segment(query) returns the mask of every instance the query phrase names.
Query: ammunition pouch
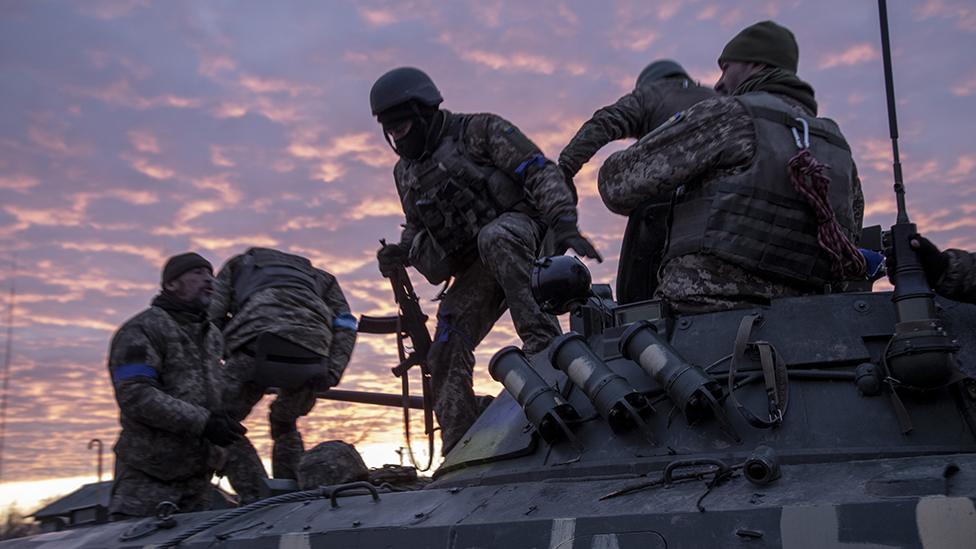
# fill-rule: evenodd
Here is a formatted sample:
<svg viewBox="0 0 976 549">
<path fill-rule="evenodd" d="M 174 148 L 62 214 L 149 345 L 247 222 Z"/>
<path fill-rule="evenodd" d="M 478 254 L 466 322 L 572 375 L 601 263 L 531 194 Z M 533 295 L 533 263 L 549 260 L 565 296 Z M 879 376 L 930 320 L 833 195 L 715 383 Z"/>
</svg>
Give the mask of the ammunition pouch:
<svg viewBox="0 0 976 549">
<path fill-rule="evenodd" d="M 409 253 L 410 264 L 432 284 L 436 285 L 444 282 L 457 273 L 463 271 L 478 257 L 476 241 L 472 240 L 468 245 L 451 255 L 444 254 L 430 235 L 426 230 L 422 230 L 414 238 Z"/>
<path fill-rule="evenodd" d="M 272 333 L 265 333 L 257 338 L 254 348 L 255 368 L 255 383 L 264 387 L 277 387 L 281 389 L 295 389 L 311 384 L 318 383 L 328 378 L 329 362 L 327 357 L 317 354 Z"/>
</svg>

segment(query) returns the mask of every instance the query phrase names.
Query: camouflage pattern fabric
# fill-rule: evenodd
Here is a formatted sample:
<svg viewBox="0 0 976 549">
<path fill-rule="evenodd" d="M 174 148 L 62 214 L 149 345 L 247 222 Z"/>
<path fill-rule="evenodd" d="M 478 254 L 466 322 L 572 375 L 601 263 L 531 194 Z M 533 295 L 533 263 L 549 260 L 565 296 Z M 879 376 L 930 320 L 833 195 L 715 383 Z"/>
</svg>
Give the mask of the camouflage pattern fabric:
<svg viewBox="0 0 976 549">
<path fill-rule="evenodd" d="M 356 330 L 348 304 L 335 277 L 322 269 L 315 269 L 316 292 L 304 288 L 286 287 L 272 287 L 255 292 L 237 309 L 234 293 L 235 282 L 250 258 L 246 253 L 230 259 L 218 273 L 209 313 L 223 330 L 227 343 L 227 360 L 221 372 L 221 394 L 227 411 L 234 420 L 243 421 L 263 396 L 266 388 L 255 383 L 255 359 L 247 353 L 253 353 L 253 341 L 262 333 L 272 333 L 328 359 L 332 378 L 329 385 L 337 383 L 349 362 L 356 338 Z M 307 386 L 296 389 L 283 389 L 271 404 L 270 419 L 273 433 L 272 472 L 276 478 L 296 478 L 298 463 L 304 450 L 301 436 L 296 429 L 297 419 L 308 414 L 316 402 L 315 391 L 324 387 Z M 245 439 L 229 447 L 227 464 L 223 471 L 244 504 L 259 499 L 264 490 L 267 474 L 253 445 Z"/>
<path fill-rule="evenodd" d="M 935 290 L 941 295 L 954 300 L 971 303 L 976 303 L 976 254 L 957 249 L 948 249 L 943 253 L 948 256 L 948 265 L 946 270 L 936 286 Z"/>
<path fill-rule="evenodd" d="M 620 98 L 613 104 L 599 109 L 580 128 L 560 154 L 558 162 L 574 175 L 604 146 L 613 141 L 626 138 L 639 139 L 668 120 L 672 116 L 703 100 L 714 97 L 716 93 L 710 88 L 699 85 L 683 77 L 664 79 L 636 89 Z"/>
<path fill-rule="evenodd" d="M 174 503 L 178 508 L 178 512 L 183 513 L 205 511 L 210 508 L 212 492 L 210 485 L 211 473 L 201 474 L 178 480 L 164 481 L 144 473 L 120 460 L 117 460 L 109 507 L 109 512 L 115 516 L 144 517 L 155 515 L 159 503 L 166 501 Z"/>
<path fill-rule="evenodd" d="M 275 433 L 275 423 L 293 428 L 299 418 L 309 414 L 316 401 L 315 392 L 317 387 L 308 386 L 291 390 L 281 390 L 270 406 L 269 419 L 273 427 L 272 467 L 275 478 L 295 478 L 298 463 L 304 450 L 301 435 L 296 429 L 282 434 Z M 227 412 L 235 421 L 243 421 L 254 407 L 264 397 L 265 387 L 254 384 L 255 359 L 241 351 L 230 355 L 222 370 L 221 383 L 222 398 Z M 244 504 L 261 498 L 265 487 L 264 480 L 269 477 L 252 443 L 245 437 L 227 448 L 227 464 L 222 471 Z"/>
<path fill-rule="evenodd" d="M 724 97 L 702 101 L 659 127 L 628 148 L 610 156 L 600 169 L 598 187 L 605 205 L 616 214 L 629 215 L 632 209 L 645 201 L 669 199 L 679 186 L 703 184 L 711 178 L 718 178 L 746 170 L 757 153 L 755 129 L 750 115 L 738 101 Z M 779 282 L 762 278 L 721 260 L 701 254 L 691 254 L 667 262 L 659 272 L 660 284 L 656 294 L 667 299 L 677 313 L 698 313 L 763 303 L 771 298 L 800 294 L 799 290 Z M 852 189 L 855 224 L 860 228 L 863 218 L 863 197 L 859 179 L 855 175 Z"/>
<path fill-rule="evenodd" d="M 361 456 L 354 446 L 338 440 L 334 440 L 321 443 L 303 454 L 297 470 L 299 487 L 303 490 L 313 489 L 319 486 L 328 486 L 363 480 L 367 480 L 369 472 Z"/>
<path fill-rule="evenodd" d="M 115 490 L 125 502 L 125 509 L 140 507 L 130 499 L 139 497 L 139 486 L 125 486 L 129 479 L 148 477 L 161 484 L 171 484 L 177 492 L 184 481 L 194 483 L 202 479 L 204 483 L 211 477 L 218 449 L 201 437 L 211 411 L 221 408 L 214 375 L 222 349 L 220 332 L 204 319 L 171 313 L 154 306 L 129 320 L 116 332 L 111 344 L 108 365 L 120 410 L 121 433 L 115 447 L 117 458 L 130 471 L 138 471 L 125 478 L 116 478 Z"/>
<path fill-rule="evenodd" d="M 552 226 L 558 218 L 576 214 L 572 193 L 556 164 L 544 157 L 538 147 L 510 122 L 494 114 L 458 114 L 442 111 L 448 117 L 462 117 L 466 125 L 461 144 L 471 160 L 483 166 L 493 166 L 503 171 L 515 181 L 523 183 L 533 205 L 537 208 L 546 224 Z M 400 159 L 394 169 L 394 177 L 400 196 L 404 196 L 405 190 L 417 184 L 420 163 Z M 400 245 L 404 250 L 409 250 L 415 236 L 424 227 L 423 222 L 412 214 L 416 209 L 405 204 L 404 210 L 408 215 L 401 234 Z"/>
<path fill-rule="evenodd" d="M 479 260 L 456 276 L 453 284 L 440 304 L 437 314 L 438 323 L 428 361 L 431 370 L 434 410 L 441 428 L 442 447 L 446 454 L 459 440 L 481 412 L 473 391 L 474 350 L 507 307 L 527 353 L 541 352 L 560 331 L 556 318 L 541 312 L 531 294 L 530 283 L 532 264 L 542 246 L 543 232 L 541 225 L 525 214 L 511 212 L 502 215 L 483 228 L 478 235 Z"/>
<path fill-rule="evenodd" d="M 230 259 L 221 269 L 215 281 L 215 290 L 210 307 L 210 317 L 223 332 L 228 353 L 232 353 L 261 334 L 270 332 L 320 355 L 330 357 L 333 369 L 340 376 L 349 361 L 356 338 L 355 328 L 336 327 L 336 319 L 350 314 L 349 306 L 335 277 L 323 270 L 316 268 L 316 283 L 319 295 L 303 288 L 271 288 L 259 291 L 248 298 L 240 310 L 235 310 L 233 290 L 235 277 L 248 257 L 243 254 Z"/>
</svg>

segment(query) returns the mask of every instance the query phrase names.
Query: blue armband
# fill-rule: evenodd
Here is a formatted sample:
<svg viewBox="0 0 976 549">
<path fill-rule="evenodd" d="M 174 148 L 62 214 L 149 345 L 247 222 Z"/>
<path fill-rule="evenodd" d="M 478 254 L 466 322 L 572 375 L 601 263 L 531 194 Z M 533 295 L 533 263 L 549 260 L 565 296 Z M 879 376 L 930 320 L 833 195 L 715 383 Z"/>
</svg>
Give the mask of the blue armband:
<svg viewBox="0 0 976 549">
<path fill-rule="evenodd" d="M 147 364 L 138 363 L 122 364 L 114 369 L 112 375 L 113 383 L 117 384 L 123 381 L 139 377 L 145 377 L 156 381 L 159 377 L 158 371 Z"/>
<path fill-rule="evenodd" d="M 546 158 L 541 154 L 537 153 L 524 161 L 515 169 L 515 174 L 521 175 L 530 167 L 542 167 L 546 162 Z"/>
<path fill-rule="evenodd" d="M 333 329 L 339 329 L 356 330 L 358 326 L 357 318 L 349 312 L 340 314 L 333 320 Z"/>
</svg>

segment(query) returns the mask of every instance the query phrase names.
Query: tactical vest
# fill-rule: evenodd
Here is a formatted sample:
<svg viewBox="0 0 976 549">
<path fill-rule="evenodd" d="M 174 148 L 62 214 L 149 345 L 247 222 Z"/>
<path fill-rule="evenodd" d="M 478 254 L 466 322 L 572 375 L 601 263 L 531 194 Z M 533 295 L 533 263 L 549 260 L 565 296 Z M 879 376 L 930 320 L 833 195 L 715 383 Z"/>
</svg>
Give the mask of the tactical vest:
<svg viewBox="0 0 976 549">
<path fill-rule="evenodd" d="M 429 158 L 421 162 L 413 169 L 417 176 L 415 184 L 406 189 L 403 199 L 405 207 L 413 207 L 433 241 L 445 257 L 470 247 L 474 242 L 480 229 L 503 213 L 513 210 L 535 211 L 527 204 L 523 185 L 515 181 L 504 172 L 492 166 L 478 165 L 468 157 L 463 145 L 464 118 L 457 117 L 451 121 L 439 145 Z"/>
<path fill-rule="evenodd" d="M 758 274 L 796 285 L 819 288 L 833 279 L 827 254 L 820 247 L 817 240 L 817 224 L 812 207 L 794 189 L 789 177 L 788 162 L 799 150 L 796 138 L 803 139 L 804 129 L 795 112 L 783 101 L 767 93 L 759 92 L 736 97 L 752 115 L 757 140 L 755 156 L 750 166 L 742 172 L 718 177 L 705 182 L 700 187 L 679 189 L 672 215 L 672 225 L 665 262 L 682 255 L 700 253 L 710 254 Z M 856 234 L 851 191 L 854 166 L 849 146 L 834 121 L 828 119 L 802 116 L 809 128 L 809 147 L 815 159 L 829 166 L 829 201 L 838 222 L 848 236 Z"/>
<path fill-rule="evenodd" d="M 234 296 L 236 309 L 240 310 L 251 295 L 268 288 L 304 288 L 316 293 L 316 273 L 309 260 L 303 257 L 268 248 L 252 248 L 247 252 L 241 268 L 236 274 L 234 282 Z"/>
</svg>

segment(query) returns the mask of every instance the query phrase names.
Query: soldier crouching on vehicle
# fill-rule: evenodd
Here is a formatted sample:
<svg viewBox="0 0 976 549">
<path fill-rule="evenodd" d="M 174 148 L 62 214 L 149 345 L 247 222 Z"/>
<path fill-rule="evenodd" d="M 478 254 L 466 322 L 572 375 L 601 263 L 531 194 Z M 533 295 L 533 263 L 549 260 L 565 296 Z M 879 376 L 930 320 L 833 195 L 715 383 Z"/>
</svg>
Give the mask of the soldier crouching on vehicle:
<svg viewBox="0 0 976 549">
<path fill-rule="evenodd" d="M 126 322 L 112 338 L 108 364 L 120 412 L 121 432 L 115 447 L 116 465 L 109 510 L 114 520 L 153 515 L 161 501 L 174 503 L 181 513 L 208 510 L 211 494 L 210 481 L 224 454 L 218 446 L 226 446 L 241 438 L 246 429 L 222 412 L 215 377 L 222 350 L 222 335 L 208 320 L 207 309 L 213 289 L 212 265 L 197 253 L 187 253 L 169 258 L 162 273 L 162 292 L 154 298 L 151 307 Z"/>
<path fill-rule="evenodd" d="M 280 390 L 270 407 L 270 425 L 273 442 L 272 469 L 274 477 L 296 479 L 299 462 L 304 451 L 302 438 L 297 428 L 297 420 L 310 412 L 316 401 L 316 392 L 337 386 L 350 359 L 356 337 L 357 322 L 334 276 L 313 266 L 307 258 L 268 248 L 251 248 L 245 253 L 231 258 L 220 270 L 210 308 L 211 317 L 225 335 L 227 360 L 222 370 L 221 391 L 226 409 L 235 420 L 243 421 L 270 386 Z M 267 474 L 254 447 L 246 437 L 228 448 L 228 461 L 224 472 L 244 504 L 265 496 Z"/>
<path fill-rule="evenodd" d="M 458 114 L 437 108 L 443 99 L 431 79 L 417 68 L 403 67 L 389 71 L 378 79 L 370 91 L 370 105 L 387 139 L 400 158 L 394 169 L 394 178 L 406 219 L 399 243 L 386 245 L 378 253 L 379 268 L 386 277 L 399 265 L 412 265 L 434 285 L 455 278 L 439 306 L 435 338 L 428 359 L 432 380 L 434 410 L 441 428 L 442 450 L 445 455 L 456 444 L 480 412 L 473 390 L 474 350 L 507 307 L 527 353 L 541 352 L 560 331 L 556 319 L 541 312 L 531 295 L 530 274 L 534 259 L 540 256 L 548 230 L 557 254 L 572 248 L 582 256 L 602 260 L 596 250 L 579 232 L 573 197 L 557 166 L 543 156 L 539 149 L 511 123 L 494 114 Z"/>
</svg>

